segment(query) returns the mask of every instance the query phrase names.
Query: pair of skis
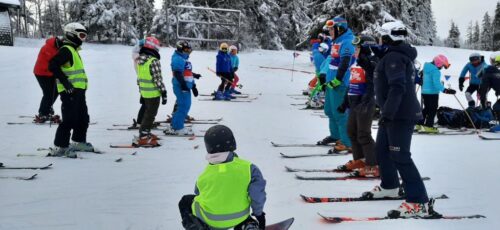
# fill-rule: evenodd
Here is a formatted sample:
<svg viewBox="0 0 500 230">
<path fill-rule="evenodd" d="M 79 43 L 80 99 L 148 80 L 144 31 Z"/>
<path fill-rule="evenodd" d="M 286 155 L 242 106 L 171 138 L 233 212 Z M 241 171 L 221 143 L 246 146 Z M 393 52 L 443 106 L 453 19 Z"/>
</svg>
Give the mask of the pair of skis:
<svg viewBox="0 0 500 230">
<path fill-rule="evenodd" d="M 52 167 L 52 163 L 49 164 L 44 166 L 10 166 L 0 165 L 0 170 L 44 170 L 48 169 Z M 0 176 L 0 179 L 10 179 L 23 180 L 28 181 L 36 179 L 36 177 L 39 175 L 37 174 L 33 174 L 29 176 Z"/>
</svg>

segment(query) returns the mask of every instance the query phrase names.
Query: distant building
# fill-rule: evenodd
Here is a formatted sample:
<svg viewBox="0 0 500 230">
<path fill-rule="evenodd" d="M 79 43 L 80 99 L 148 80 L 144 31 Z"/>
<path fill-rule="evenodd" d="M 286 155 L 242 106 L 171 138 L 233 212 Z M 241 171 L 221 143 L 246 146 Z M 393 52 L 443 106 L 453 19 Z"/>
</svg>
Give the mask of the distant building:
<svg viewBox="0 0 500 230">
<path fill-rule="evenodd" d="M 0 45 L 14 46 L 13 45 L 14 37 L 11 22 L 9 10 L 11 8 L 15 9 L 19 9 L 20 5 L 19 0 L 0 0 Z"/>
</svg>

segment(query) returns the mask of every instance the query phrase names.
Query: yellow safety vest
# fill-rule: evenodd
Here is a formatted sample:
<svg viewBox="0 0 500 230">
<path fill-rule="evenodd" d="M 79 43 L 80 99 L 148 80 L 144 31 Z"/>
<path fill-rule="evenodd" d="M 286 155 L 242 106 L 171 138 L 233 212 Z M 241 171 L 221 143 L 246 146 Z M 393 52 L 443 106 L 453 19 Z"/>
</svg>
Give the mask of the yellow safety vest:
<svg viewBox="0 0 500 230">
<path fill-rule="evenodd" d="M 68 77 L 68 81 L 72 84 L 74 88 L 83 89 L 87 89 L 88 85 L 87 84 L 88 80 L 85 72 L 83 63 L 79 54 L 72 46 L 68 45 L 63 45 L 71 52 L 73 61 L 73 65 L 71 67 L 70 62 L 64 64 L 61 68 L 62 72 Z M 66 90 L 57 78 L 57 89 L 59 93 L 60 93 Z"/>
<path fill-rule="evenodd" d="M 234 156 L 233 161 L 226 163 L 212 165 L 208 165 L 203 173 L 199 177 L 197 181 L 197 187 L 200 194 L 195 197 L 192 207 L 193 214 L 204 221 L 205 223 L 214 228 L 230 228 L 235 226 L 247 219 L 250 214 L 250 206 L 251 200 L 248 193 L 248 188 L 251 181 L 251 163 Z"/>
<path fill-rule="evenodd" d="M 140 92 L 142 97 L 145 98 L 154 98 L 159 97 L 161 96 L 161 92 L 160 90 L 153 81 L 153 79 L 150 70 L 150 66 L 153 60 L 157 60 L 155 59 L 157 58 L 151 57 L 143 64 L 138 64 L 137 69 L 139 85 Z"/>
</svg>

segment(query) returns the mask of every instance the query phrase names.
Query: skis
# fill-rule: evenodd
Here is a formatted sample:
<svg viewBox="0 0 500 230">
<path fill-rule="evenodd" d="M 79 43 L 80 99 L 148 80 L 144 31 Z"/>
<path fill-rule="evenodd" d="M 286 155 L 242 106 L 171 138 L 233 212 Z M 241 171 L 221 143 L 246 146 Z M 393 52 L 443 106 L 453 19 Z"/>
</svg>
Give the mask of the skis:
<svg viewBox="0 0 500 230">
<path fill-rule="evenodd" d="M 476 131 L 462 131 L 450 130 L 448 131 L 441 131 L 437 133 L 433 133 L 419 132 L 415 132 L 412 134 L 417 135 L 427 135 L 431 136 L 436 135 L 434 136 L 445 135 L 471 135 L 476 134 Z"/>
<path fill-rule="evenodd" d="M 144 145 L 138 146 L 130 144 L 116 145 L 111 144 L 109 147 L 112 148 L 152 148 L 159 147 L 162 145 Z"/>
<path fill-rule="evenodd" d="M 341 156 L 348 155 L 351 153 L 347 152 L 344 152 L 340 153 L 333 153 L 315 154 L 311 154 L 293 155 L 289 155 L 282 153 L 280 153 L 281 157 L 286 158 L 297 158 L 314 157 L 324 157 L 337 156 Z"/>
<path fill-rule="evenodd" d="M 385 216 L 387 217 L 340 217 L 326 216 L 319 213 L 317 214 L 324 218 L 322 219 L 328 223 L 335 223 L 350 222 L 371 221 L 387 220 L 392 219 L 446 219 L 450 220 L 471 219 L 486 218 L 485 216 L 481 215 L 469 215 L 449 216 L 444 216 L 440 214 L 433 214 L 429 216 L 423 217 L 413 217 L 405 218 L 407 217 L 392 218 Z"/>
<path fill-rule="evenodd" d="M 348 170 L 334 169 L 303 169 L 293 168 L 286 166 L 285 167 L 286 171 L 289 172 L 323 172 L 340 173 L 348 173 L 352 172 L 352 170 Z"/>
<path fill-rule="evenodd" d="M 59 123 L 53 123 L 47 122 L 43 123 L 27 122 L 7 122 L 8 125 L 23 125 L 27 124 L 42 125 L 59 125 Z M 89 125 L 93 125 L 97 124 L 97 122 L 90 122 Z"/>
<path fill-rule="evenodd" d="M 52 164 L 52 163 L 45 166 L 38 167 L 24 166 L 16 166 L 18 167 L 12 166 L 0 166 L 0 169 L 12 169 L 12 170 L 16 169 L 36 170 L 45 170 L 51 168 Z"/>
<path fill-rule="evenodd" d="M 223 100 L 216 100 L 209 98 L 201 98 L 197 100 L 202 101 L 206 101 L 223 102 L 252 102 L 258 98 L 249 98 L 239 99 Z"/>
<path fill-rule="evenodd" d="M 340 202 L 350 202 L 371 201 L 376 201 L 397 200 L 402 200 L 406 198 L 403 196 L 391 198 L 392 197 L 377 198 L 355 197 L 313 197 L 302 195 L 299 196 L 306 202 L 309 203 L 319 203 Z M 435 199 L 448 199 L 449 197 L 444 194 L 441 195 L 436 197 L 432 197 Z"/>
<path fill-rule="evenodd" d="M 251 96 L 248 94 L 234 94 L 231 96 L 238 98 L 248 98 Z M 209 97 L 213 97 L 216 95 L 208 94 L 201 94 L 199 96 Z"/>
<path fill-rule="evenodd" d="M 37 176 L 39 174 L 34 174 L 30 176 L 0 176 L 0 179 L 9 179 L 24 180 L 28 181 L 29 180 L 34 180 Z"/>
<path fill-rule="evenodd" d="M 272 146 L 275 147 L 327 147 L 329 148 L 333 147 L 334 144 L 330 145 L 326 145 L 308 144 L 282 144 L 276 143 L 271 141 Z"/>
<path fill-rule="evenodd" d="M 285 230 L 289 229 L 292 224 L 293 224 L 294 220 L 294 218 L 290 218 L 288 219 L 271 225 L 267 225 L 265 228 L 265 230 Z"/>
<path fill-rule="evenodd" d="M 500 140 L 500 137 L 488 137 L 480 134 L 479 136 L 478 134 L 479 138 L 480 138 L 484 140 Z"/>
<path fill-rule="evenodd" d="M 380 180 L 380 177 L 364 177 L 352 175 L 344 176 L 335 177 L 337 176 L 331 177 L 325 176 L 321 177 L 309 176 L 305 176 L 297 174 L 295 175 L 296 179 L 303 180 L 310 180 L 323 181 L 342 180 L 364 180 L 369 181 L 376 180 Z M 431 179 L 428 177 L 422 177 L 423 182 L 424 181 L 429 180 Z"/>
</svg>

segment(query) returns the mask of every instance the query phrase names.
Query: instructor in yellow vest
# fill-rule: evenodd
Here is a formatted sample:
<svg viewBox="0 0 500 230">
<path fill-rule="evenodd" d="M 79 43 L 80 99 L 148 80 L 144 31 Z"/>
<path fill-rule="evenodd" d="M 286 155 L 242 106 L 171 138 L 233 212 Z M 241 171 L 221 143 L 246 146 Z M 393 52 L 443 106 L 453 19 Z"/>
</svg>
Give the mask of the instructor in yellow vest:
<svg viewBox="0 0 500 230">
<path fill-rule="evenodd" d="M 182 218 L 182 224 L 185 229 L 190 230 L 228 229 L 233 228 L 236 230 L 265 230 L 265 214 L 263 210 L 266 199 L 266 194 L 265 190 L 266 182 L 257 166 L 248 161 L 239 158 L 235 152 L 236 148 L 236 143 L 232 132 L 228 127 L 221 125 L 216 125 L 207 130 L 204 139 L 207 151 L 206 159 L 209 163 L 196 182 L 195 195 L 187 195 L 183 196 L 179 204 L 180 213 Z"/>
<path fill-rule="evenodd" d="M 64 38 L 63 45 L 49 63 L 49 70 L 55 75 L 57 86 L 57 90 L 60 95 L 62 103 L 61 107 L 62 117 L 62 121 L 57 129 L 54 142 L 54 146 L 50 151 L 49 155 L 75 158 L 77 151 L 82 151 L 91 152 L 95 151 L 94 147 L 86 140 L 88 125 L 89 127 L 89 117 L 86 103 L 87 77 L 82 60 L 79 54 L 80 47 L 87 36 L 87 31 L 85 27 L 79 23 L 70 23 L 64 26 Z M 73 142 L 70 144 L 70 135 Z"/>
</svg>

